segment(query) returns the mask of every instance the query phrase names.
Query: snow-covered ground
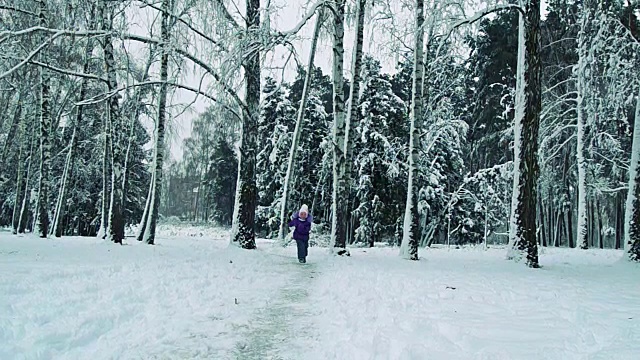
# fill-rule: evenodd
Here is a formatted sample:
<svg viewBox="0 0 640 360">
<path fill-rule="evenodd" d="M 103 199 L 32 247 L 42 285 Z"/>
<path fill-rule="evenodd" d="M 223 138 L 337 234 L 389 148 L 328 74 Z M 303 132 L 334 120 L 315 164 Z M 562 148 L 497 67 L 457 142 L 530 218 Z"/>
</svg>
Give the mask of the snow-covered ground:
<svg viewBox="0 0 640 360">
<path fill-rule="evenodd" d="M 0 231 L 0 359 L 537 359 L 639 359 L 640 349 L 640 267 L 620 262 L 620 251 L 549 249 L 541 257 L 542 269 L 533 270 L 504 260 L 504 249 L 438 249 L 422 250 L 423 261 L 411 262 L 400 259 L 395 248 L 353 249 L 351 258 L 328 257 L 326 249 L 311 248 L 308 265 L 296 264 L 294 247 L 284 249 L 261 240 L 258 251 L 244 251 L 227 245 L 228 233 L 214 229 L 162 229 L 157 246 L 147 246 L 130 239 L 124 247 L 89 238 L 40 239 L 30 236 L 16 237 Z"/>
</svg>

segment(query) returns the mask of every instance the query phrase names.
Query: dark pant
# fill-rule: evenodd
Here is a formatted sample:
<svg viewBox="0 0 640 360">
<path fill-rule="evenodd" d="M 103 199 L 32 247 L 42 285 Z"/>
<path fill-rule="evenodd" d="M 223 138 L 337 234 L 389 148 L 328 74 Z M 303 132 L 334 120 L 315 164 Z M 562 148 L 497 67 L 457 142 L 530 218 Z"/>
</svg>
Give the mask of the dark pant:
<svg viewBox="0 0 640 360">
<path fill-rule="evenodd" d="M 296 238 L 297 249 L 298 259 L 305 259 L 308 254 L 308 249 L 309 241 L 307 240 L 297 240 Z"/>
</svg>

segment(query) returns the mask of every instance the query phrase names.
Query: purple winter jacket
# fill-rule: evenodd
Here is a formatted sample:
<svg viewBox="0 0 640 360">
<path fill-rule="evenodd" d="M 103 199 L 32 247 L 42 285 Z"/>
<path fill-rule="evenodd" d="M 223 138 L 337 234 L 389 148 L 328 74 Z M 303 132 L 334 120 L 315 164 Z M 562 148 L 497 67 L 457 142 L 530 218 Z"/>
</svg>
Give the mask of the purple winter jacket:
<svg viewBox="0 0 640 360">
<path fill-rule="evenodd" d="M 289 227 L 294 227 L 293 237 L 295 240 L 308 241 L 309 239 L 309 235 L 311 228 L 313 218 L 311 214 L 308 215 L 306 220 L 300 219 L 298 212 L 294 213 L 290 222 L 288 223 Z"/>
</svg>

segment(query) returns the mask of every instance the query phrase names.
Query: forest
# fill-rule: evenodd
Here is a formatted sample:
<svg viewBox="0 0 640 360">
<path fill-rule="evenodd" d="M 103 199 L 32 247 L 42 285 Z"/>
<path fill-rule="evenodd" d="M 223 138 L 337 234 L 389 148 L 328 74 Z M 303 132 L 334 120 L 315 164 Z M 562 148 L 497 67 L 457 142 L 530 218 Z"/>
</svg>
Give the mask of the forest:
<svg viewBox="0 0 640 360">
<path fill-rule="evenodd" d="M 256 237 L 285 238 L 287 218 L 305 202 L 315 220 L 314 234 L 337 250 L 383 242 L 399 247 L 403 257 L 417 261 L 419 249 L 436 244 L 509 244 L 509 258 L 526 259 L 527 266 L 538 267 L 538 247 L 602 248 L 625 249 L 630 260 L 640 261 L 640 3 L 636 0 L 547 0 L 515 0 L 505 1 L 343 0 L 265 1 L 255 0 L 0 0 L 0 225 L 17 233 L 34 232 L 41 236 L 98 236 L 120 244 L 130 232 L 139 240 L 154 245 L 157 223 L 174 219 L 232 227 L 231 241 L 248 250 L 256 247 Z M 171 122 L 191 106 L 174 100 L 178 91 L 207 100 L 207 110 L 193 115 L 191 135 L 182 140 L 183 157 L 172 159 L 169 144 Z M 285 6 L 296 7 L 297 18 L 283 29 L 275 21 Z M 285 53 L 283 63 L 273 67 L 274 53 Z M 134 21 L 137 12 L 148 14 L 148 23 Z M 329 57 L 330 69 L 318 66 L 321 57 Z"/>
</svg>

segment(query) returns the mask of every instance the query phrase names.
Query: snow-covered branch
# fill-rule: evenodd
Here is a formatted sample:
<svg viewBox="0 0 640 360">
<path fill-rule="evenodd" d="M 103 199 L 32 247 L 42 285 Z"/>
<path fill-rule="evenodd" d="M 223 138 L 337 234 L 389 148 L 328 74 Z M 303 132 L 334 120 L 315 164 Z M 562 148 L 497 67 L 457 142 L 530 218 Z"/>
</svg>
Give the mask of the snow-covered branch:
<svg viewBox="0 0 640 360">
<path fill-rule="evenodd" d="M 10 75 L 16 71 L 29 62 L 54 40 L 65 34 L 62 32 L 56 33 L 48 39 L 35 49 L 23 60 L 10 69 L 1 74 L 0 75 L 0 80 Z"/>
<path fill-rule="evenodd" d="M 199 89 L 182 84 L 173 82 L 151 81 L 146 81 L 138 83 L 127 85 L 110 92 L 103 94 L 75 103 L 76 106 L 81 106 L 97 104 L 105 101 L 116 95 L 120 92 L 133 88 L 145 86 L 150 86 L 166 84 L 175 88 L 183 89 L 205 97 L 220 104 L 224 108 L 230 111 L 233 115 L 239 119 L 241 118 L 237 111 L 229 106 L 221 102 L 216 98 L 209 94 Z"/>
<path fill-rule="evenodd" d="M 278 35 L 285 37 L 291 36 L 297 34 L 315 14 L 319 8 L 324 7 L 328 7 L 327 0 L 320 0 L 311 7 L 307 12 L 301 21 L 292 28 L 292 29 L 278 33 Z"/>
<path fill-rule="evenodd" d="M 46 68 L 55 72 L 76 77 L 91 79 L 99 81 L 106 83 L 109 81 L 108 80 L 99 76 L 93 74 L 89 74 L 77 72 L 72 70 L 58 68 L 48 64 L 41 62 L 32 60 L 28 63 Z"/>
<path fill-rule="evenodd" d="M 0 5 L 0 10 L 7 10 L 24 14 L 36 17 L 38 16 L 36 13 L 21 9 L 18 8 L 5 5 Z"/>
<path fill-rule="evenodd" d="M 194 27 L 191 23 L 176 15 L 168 11 L 168 15 L 173 19 L 185 25 L 189 29 L 204 39 L 210 42 L 216 46 L 221 50 L 227 50 L 219 42 Z M 163 12 L 161 8 L 147 1 L 141 1 L 146 6 L 152 8 L 158 11 Z"/>
</svg>

